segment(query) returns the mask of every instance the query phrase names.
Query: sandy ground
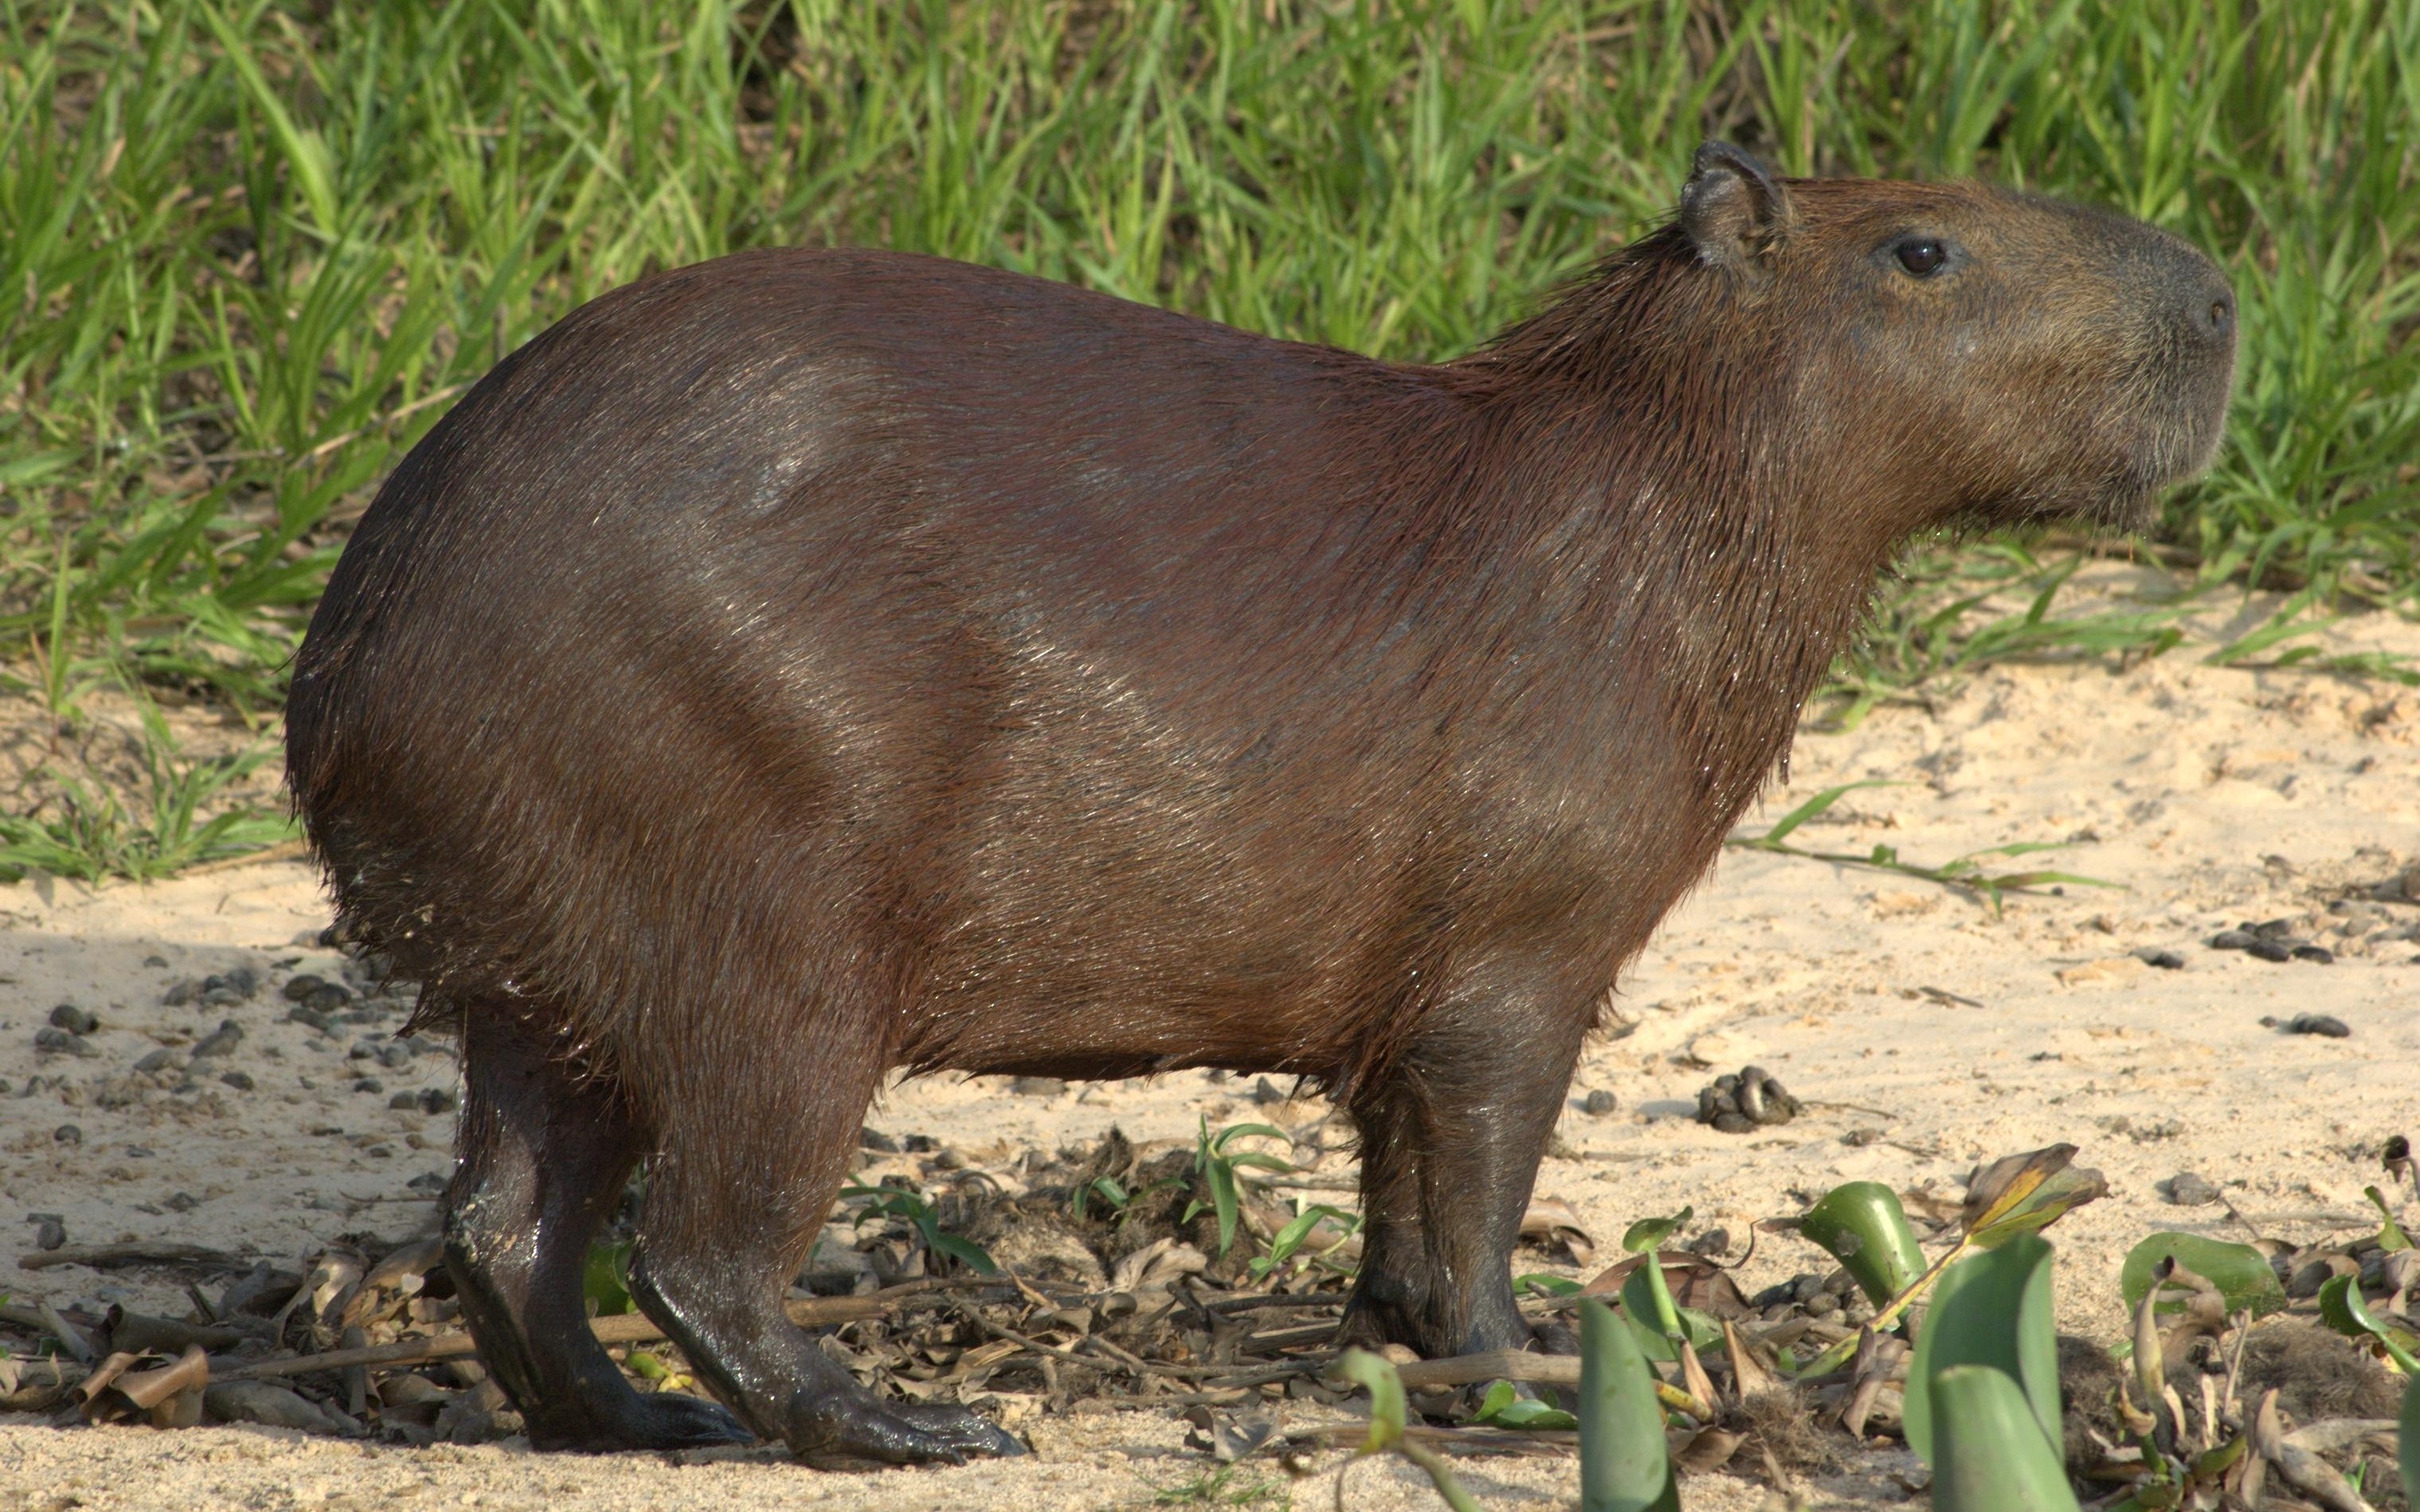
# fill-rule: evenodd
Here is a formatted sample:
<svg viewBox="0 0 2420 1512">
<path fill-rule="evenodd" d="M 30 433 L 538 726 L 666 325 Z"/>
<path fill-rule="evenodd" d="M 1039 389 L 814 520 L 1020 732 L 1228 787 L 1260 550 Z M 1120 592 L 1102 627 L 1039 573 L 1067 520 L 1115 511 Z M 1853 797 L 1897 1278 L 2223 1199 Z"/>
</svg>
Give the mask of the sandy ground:
<svg viewBox="0 0 2420 1512">
<path fill-rule="evenodd" d="M 2047 863 L 2123 886 L 2010 901 L 2003 912 L 1914 878 L 1733 851 L 1621 984 L 1619 1027 L 1589 1049 L 1539 1194 L 1570 1201 L 1606 1246 L 1634 1219 L 1694 1205 L 1699 1229 L 1727 1227 L 1737 1257 L 1752 1224 L 1852 1178 L 1955 1199 L 1976 1162 L 2067 1140 L 2108 1178 L 2112 1195 L 2056 1227 L 2062 1324 L 2108 1340 L 2122 1332 L 2116 1273 L 2126 1247 L 2153 1227 L 2304 1240 L 2359 1226 L 2381 1138 L 2420 1129 L 2420 903 L 2327 906 L 2420 858 L 2420 690 L 2310 671 L 2213 669 L 2192 644 L 2148 665 L 1995 669 L 1920 707 L 1885 707 L 1852 733 L 1806 733 L 1765 820 L 1829 783 L 1874 779 L 1795 838 L 1813 849 L 1863 852 L 1879 841 L 1927 863 L 2017 841 L 2071 841 Z M 286 1265 L 342 1232 L 404 1238 L 431 1227 L 435 1207 L 411 1181 L 449 1168 L 452 1116 L 390 1107 L 395 1094 L 456 1085 L 454 1058 L 434 1048 L 393 1067 L 348 1058 L 394 1017 L 326 1034 L 285 1020 L 284 977 L 338 964 L 307 941 L 328 916 L 306 868 L 268 862 L 144 887 L 31 883 L 0 891 L 0 1217 L 30 1251 L 36 1213 L 58 1214 L 72 1243 L 163 1238 L 260 1254 Z M 1167 1412 L 1035 1418 L 1032 1458 L 958 1470 L 830 1477 L 767 1458 L 679 1467 L 659 1458 L 535 1457 L 516 1441 L 477 1448 L 377 1448 L 258 1428 L 54 1430 L 28 1417 L 0 1418 L 0 1508 L 409 1505 L 1069 1507 L 1145 1505 L 1204 1472 Z M 925 1134 L 979 1164 L 1124 1130 L 1138 1141 L 1190 1139 L 1198 1119 L 1311 1123 L 1320 1107 L 1250 1102 L 1251 1082 L 1189 1073 L 1030 1096 L 994 1078 L 897 1087 L 868 1119 L 892 1134 Z M 1747 1060 L 1766 1066 L 1812 1105 L 1798 1122 L 1737 1137 L 1692 1122 L 1697 1088 Z M 64 1267 L 0 1275 L 12 1297 L 185 1313 L 180 1287 L 161 1273 Z M 1577 1488 L 1570 1460 L 1473 1461 L 1467 1480 L 1491 1506 L 1572 1505 Z M 2202 943 L 2237 922 L 2288 918 L 2338 959 L 2273 964 Z M 1357 1466 L 1346 1504 L 1369 1509 L 1439 1504 L 1401 1466 Z M 249 1003 L 163 1007 L 170 985 L 244 964 L 270 983 Z M 1746 1290 L 1828 1265 L 1803 1241 L 1767 1236 L 1740 1278 Z M 1817 1487 L 1819 1505 L 1891 1503 L 1902 1457 L 1873 1455 L 1857 1477 Z M 87 1058 L 37 1052 L 33 1036 L 62 1001 L 99 1016 Z M 2420 655 L 2420 627 L 2377 617 L 2340 627 L 2332 646 Z M 1685 1486 L 1693 1507 L 1755 1507 L 1764 1489 L 1722 1473 Z M 2170 1206 L 2155 1185 L 2189 1170 L 2221 1186 L 2225 1205 Z M 2286 1035 L 2262 1019 L 2332 1013 L 2350 1038 Z M 189 1061 L 195 1042 L 230 1019 L 244 1032 L 231 1054 Z M 1295 1504 L 1330 1505 L 1325 1481 L 1300 1481 Z M 2133 951 L 2178 951 L 2182 969 L 2146 966 Z M 1601 1088 L 1619 1107 L 1591 1117 L 1580 1103 Z M 1335 1414 L 1289 1404 L 1289 1425 Z"/>
</svg>

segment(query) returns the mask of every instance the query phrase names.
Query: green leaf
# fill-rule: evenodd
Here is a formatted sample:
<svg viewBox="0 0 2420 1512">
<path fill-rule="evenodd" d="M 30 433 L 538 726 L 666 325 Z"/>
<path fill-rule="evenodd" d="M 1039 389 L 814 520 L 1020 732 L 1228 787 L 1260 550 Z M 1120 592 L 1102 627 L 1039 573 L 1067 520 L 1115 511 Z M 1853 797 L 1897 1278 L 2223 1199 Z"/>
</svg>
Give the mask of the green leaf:
<svg viewBox="0 0 2420 1512">
<path fill-rule="evenodd" d="M 1972 1244 L 1987 1250 L 2048 1226 L 2070 1210 L 2106 1195 L 2107 1185 L 2098 1170 L 2071 1167 L 2075 1146 L 2060 1144 L 2024 1154 L 2003 1158 L 1978 1173 L 1970 1184 L 1965 1211 L 1966 1230 Z"/>
<path fill-rule="evenodd" d="M 633 1373 L 651 1381 L 661 1381 L 669 1378 L 673 1372 L 660 1359 L 646 1350 L 631 1350 L 625 1363 Z"/>
<path fill-rule="evenodd" d="M 2420 1488 L 2420 1377 L 2415 1377 L 2407 1386 L 2399 1422 L 2399 1462 L 2403 1485 L 2406 1489 Z"/>
<path fill-rule="evenodd" d="M 2338 1275 L 2321 1286 L 2319 1295 L 2320 1319 L 2328 1327 L 2351 1338 L 2375 1338 L 2399 1370 L 2409 1377 L 2420 1380 L 2420 1361 L 2397 1335 L 2370 1313 L 2359 1289 L 2357 1275 Z"/>
<path fill-rule="evenodd" d="M 1406 1419 L 1405 1395 L 1397 1367 L 1382 1357 L 1358 1349 L 1347 1349 L 1336 1364 L 1337 1372 L 1368 1389 L 1371 1395 L 1370 1430 L 1355 1453 L 1364 1456 L 1388 1449 L 1403 1440 Z"/>
<path fill-rule="evenodd" d="M 1934 1470 L 1931 1495 L 1935 1512 L 2072 1512 L 2079 1506 L 2065 1474 L 2060 1450 L 2043 1437 L 2026 1394 L 2007 1373 L 1985 1365 L 1968 1364 L 1944 1368 L 1931 1378 L 1928 1390 Z"/>
<path fill-rule="evenodd" d="M 1670 1303 L 1668 1285 L 1660 1303 L 1647 1265 L 1642 1264 L 1625 1278 L 1620 1296 L 1622 1313 L 1638 1334 L 1638 1345 L 1647 1357 L 1659 1363 L 1671 1363 L 1679 1358 L 1675 1339 L 1684 1339 L 1701 1352 L 1724 1347 L 1719 1321 L 1699 1310 L 1673 1305 L 1668 1321 L 1663 1318 L 1661 1308 Z"/>
<path fill-rule="evenodd" d="M 636 1311 L 636 1304 L 628 1289 L 628 1268 L 631 1246 L 629 1242 L 592 1244 L 584 1262 L 582 1287 L 584 1299 L 593 1304 L 595 1316 L 616 1316 Z"/>
<path fill-rule="evenodd" d="M 1898 1295 L 1926 1271 L 1926 1261 L 1898 1196 L 1888 1186 L 1873 1181 L 1855 1181 L 1835 1188 L 1800 1217 L 1800 1232 L 1834 1256 L 1878 1307 Z"/>
<path fill-rule="evenodd" d="M 1745 846 L 1759 847 L 1776 844 L 1798 827 L 1825 811 L 1846 794 L 1860 788 L 1903 784 L 1881 779 L 1868 779 L 1825 788 L 1796 806 L 1761 835 L 1737 842 Z"/>
<path fill-rule="evenodd" d="M 1545 1402 L 1519 1396 L 1510 1381 L 1498 1381 L 1490 1386 L 1481 1405 L 1470 1419 L 1471 1423 L 1515 1429 L 1567 1430 L 1576 1427 L 1576 1417 Z"/>
<path fill-rule="evenodd" d="M 1919 1329 L 1910 1365 L 1904 1412 L 1904 1430 L 1908 1445 L 1930 1463 L 1934 1459 L 1930 1383 L 1935 1375 L 1955 1365 L 1980 1365 L 2001 1372 L 2023 1388 L 2040 1435 L 2055 1446 L 2062 1441 L 2050 1244 L 2035 1234 L 2019 1234 L 1995 1249 L 1977 1253 L 1945 1270 L 1935 1286 L 1932 1305 Z"/>
<path fill-rule="evenodd" d="M 2392 1209 L 2377 1185 L 2365 1187 L 2365 1194 L 2381 1214 L 2381 1223 L 2378 1240 L 2382 1250 L 2392 1252 L 2412 1248 L 2412 1241 L 2395 1218 Z"/>
<path fill-rule="evenodd" d="M 2229 1312 L 2250 1311 L 2256 1319 L 2285 1309 L 2288 1301 L 2267 1258 L 2252 1247 L 2184 1233 L 2162 1232 L 2148 1236 L 2130 1251 L 2121 1267 L 2121 1294 L 2130 1317 L 2151 1287 L 2158 1263 L 2169 1257 L 2219 1288 Z M 2179 1311 L 2183 1303 L 2163 1303 L 2161 1311 Z"/>
<path fill-rule="evenodd" d="M 1677 1484 L 1664 1439 L 1665 1417 L 1654 1392 L 1654 1381 L 1634 1334 L 1604 1304 L 1588 1298 L 1579 1306 L 1582 1362 L 1578 1422 L 1582 1512 L 1679 1512 Z"/>
<path fill-rule="evenodd" d="M 1626 1229 L 1621 1242 L 1622 1248 L 1628 1253 L 1649 1253 L 1660 1245 L 1689 1220 L 1693 1213 L 1693 1208 L 1685 1208 L 1671 1217 L 1644 1219 L 1635 1222 Z"/>
<path fill-rule="evenodd" d="M 980 1273 L 993 1274 L 998 1273 L 998 1266 L 983 1247 L 960 1236 L 942 1232 L 934 1227 L 925 1235 L 928 1247 L 948 1256 Z"/>
</svg>

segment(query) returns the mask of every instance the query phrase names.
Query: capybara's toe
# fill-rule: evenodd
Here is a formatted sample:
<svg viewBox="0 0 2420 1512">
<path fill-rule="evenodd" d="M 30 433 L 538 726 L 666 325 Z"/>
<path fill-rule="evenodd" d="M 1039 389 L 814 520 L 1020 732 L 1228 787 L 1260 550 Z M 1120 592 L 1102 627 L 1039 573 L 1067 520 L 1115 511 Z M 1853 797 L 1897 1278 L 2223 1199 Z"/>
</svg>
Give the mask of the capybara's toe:
<svg viewBox="0 0 2420 1512">
<path fill-rule="evenodd" d="M 965 1463 L 967 1450 L 890 1405 L 865 1397 L 818 1400 L 793 1413 L 787 1440 L 793 1452 L 807 1465 L 825 1470 L 861 1470 L 907 1465 Z"/>
<path fill-rule="evenodd" d="M 939 1404 L 913 1404 L 892 1409 L 927 1433 L 966 1454 L 1001 1458 L 1019 1457 L 1029 1452 L 1024 1443 L 982 1416 L 965 1409 Z"/>
<path fill-rule="evenodd" d="M 716 1402 L 678 1393 L 660 1393 L 641 1397 L 637 1434 L 641 1442 L 636 1447 L 667 1450 L 710 1447 L 721 1444 L 753 1443 L 755 1437 L 731 1412 Z"/>
</svg>

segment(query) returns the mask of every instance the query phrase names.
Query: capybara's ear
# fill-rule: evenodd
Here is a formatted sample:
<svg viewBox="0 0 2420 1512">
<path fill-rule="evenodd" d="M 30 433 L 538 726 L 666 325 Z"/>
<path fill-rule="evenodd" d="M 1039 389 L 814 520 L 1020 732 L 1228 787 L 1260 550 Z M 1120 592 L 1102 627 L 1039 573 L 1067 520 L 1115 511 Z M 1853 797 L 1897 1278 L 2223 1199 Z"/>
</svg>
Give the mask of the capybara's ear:
<svg viewBox="0 0 2420 1512">
<path fill-rule="evenodd" d="M 1780 238 L 1790 215 L 1789 194 L 1780 180 L 1756 157 L 1729 143 L 1710 140 L 1699 146 L 1681 198 L 1680 224 L 1704 263 L 1747 269 Z"/>
</svg>

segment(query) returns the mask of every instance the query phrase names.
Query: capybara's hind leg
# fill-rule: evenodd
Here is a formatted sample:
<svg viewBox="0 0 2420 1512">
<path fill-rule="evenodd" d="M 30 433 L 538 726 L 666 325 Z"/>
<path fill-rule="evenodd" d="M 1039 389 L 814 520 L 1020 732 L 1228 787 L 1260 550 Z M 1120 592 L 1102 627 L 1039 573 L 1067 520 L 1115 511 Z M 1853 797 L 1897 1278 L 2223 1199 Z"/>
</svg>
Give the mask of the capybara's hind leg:
<svg viewBox="0 0 2420 1512">
<path fill-rule="evenodd" d="M 676 1392 L 642 1396 L 628 1385 L 588 1327 L 582 1280 L 588 1245 L 617 1200 L 640 1149 L 616 1088 L 579 1077 L 551 1054 L 549 1041 L 513 1019 L 504 1004 L 475 1004 L 467 1016 L 463 1046 L 467 1087 L 458 1165 L 447 1196 L 445 1251 L 460 1304 L 488 1366 L 525 1420 L 532 1442 L 538 1448 L 597 1451 L 676 1448 L 749 1440 L 751 1436 L 723 1408 Z"/>
<path fill-rule="evenodd" d="M 633 1295 L 714 1391 L 763 1437 L 783 1439 L 802 1461 L 823 1468 L 960 1461 L 969 1454 L 1020 1455 L 1023 1446 L 991 1424 L 960 1407 L 884 1402 L 868 1392 L 786 1318 L 781 1304 L 785 1289 L 811 1248 L 856 1146 L 862 1115 L 878 1083 L 879 1065 L 853 1049 L 826 1057 L 767 1034 L 744 1049 L 733 1045 L 679 1057 L 665 1094 L 690 1110 L 669 1127 L 654 1159 L 630 1277 Z"/>
<path fill-rule="evenodd" d="M 1363 1189 L 1371 1233 L 1342 1330 L 1344 1338 L 1404 1343 L 1431 1356 L 1528 1347 L 1534 1335 L 1519 1313 L 1511 1286 L 1510 1261 L 1544 1149 L 1556 1120 L 1577 1053 L 1587 1015 L 1569 1011 L 1553 989 L 1489 974 L 1433 1011 L 1404 1053 L 1384 1076 L 1352 1101 L 1363 1145 Z"/>
</svg>

